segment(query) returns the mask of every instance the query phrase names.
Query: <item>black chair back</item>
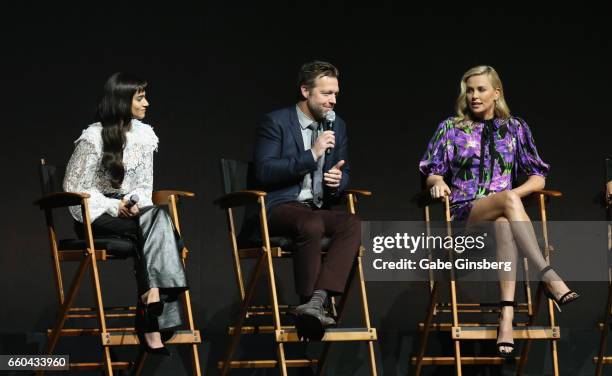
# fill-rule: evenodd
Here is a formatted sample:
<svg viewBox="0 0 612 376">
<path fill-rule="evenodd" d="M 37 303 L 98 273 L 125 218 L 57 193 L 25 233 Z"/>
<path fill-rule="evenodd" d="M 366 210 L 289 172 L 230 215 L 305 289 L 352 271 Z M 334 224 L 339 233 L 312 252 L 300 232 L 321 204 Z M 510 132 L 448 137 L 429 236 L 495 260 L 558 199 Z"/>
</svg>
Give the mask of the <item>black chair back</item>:
<svg viewBox="0 0 612 376">
<path fill-rule="evenodd" d="M 42 196 L 50 193 L 59 192 L 63 192 L 62 186 L 63 176 L 62 171 L 63 173 L 64 168 L 59 168 L 55 166 L 46 163 L 45 159 L 41 159 L 39 166 L 39 173 L 41 189 Z"/>
<path fill-rule="evenodd" d="M 606 198 L 607 194 L 607 183 L 611 181 L 612 181 L 612 159 L 608 158 L 607 157 L 605 161 L 606 163 L 606 177 L 605 186 L 604 201 L 606 201 L 607 210 L 606 212 L 608 221 L 612 221 L 612 206 Z"/>
<path fill-rule="evenodd" d="M 223 182 L 224 193 L 226 194 L 242 190 L 253 189 L 254 175 L 253 166 L 252 162 L 248 162 L 230 159 L 221 159 L 221 171 Z"/>
<path fill-rule="evenodd" d="M 254 166 L 252 162 L 248 162 L 230 159 L 221 159 L 221 173 L 223 181 L 223 189 L 225 194 L 243 190 L 257 189 L 255 181 Z M 233 209 L 233 213 L 236 229 L 240 229 L 238 239 L 238 243 L 256 243 L 261 241 L 261 236 L 259 226 L 258 207 L 251 205 L 243 209 Z"/>
</svg>

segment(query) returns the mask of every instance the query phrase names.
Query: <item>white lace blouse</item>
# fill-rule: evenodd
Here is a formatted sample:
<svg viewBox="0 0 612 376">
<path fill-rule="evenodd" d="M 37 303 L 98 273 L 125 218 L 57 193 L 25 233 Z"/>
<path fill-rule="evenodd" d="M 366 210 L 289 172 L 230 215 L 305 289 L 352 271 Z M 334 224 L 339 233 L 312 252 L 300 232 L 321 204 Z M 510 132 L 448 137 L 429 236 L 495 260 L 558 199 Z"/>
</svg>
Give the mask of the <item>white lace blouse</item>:
<svg viewBox="0 0 612 376">
<path fill-rule="evenodd" d="M 65 191 L 87 193 L 91 196 L 88 201 L 90 218 L 92 222 L 102 214 L 106 213 L 117 218 L 118 212 L 119 199 L 109 198 L 104 194 L 123 194 L 129 197 L 133 194 L 137 194 L 139 198 L 138 207 L 152 206 L 153 166 L 153 152 L 157 151 L 158 139 L 151 126 L 133 118 L 131 128 L 126 134 L 126 143 L 123 154 L 123 161 L 125 168 L 125 175 L 121 186 L 118 190 L 111 186 L 110 180 L 101 167 L 101 163 L 103 144 L 101 133 L 102 127 L 100 123 L 96 123 L 89 125 L 75 142 L 76 146 L 67 166 L 63 187 Z M 77 221 L 83 222 L 80 206 L 72 206 L 69 211 Z"/>
</svg>

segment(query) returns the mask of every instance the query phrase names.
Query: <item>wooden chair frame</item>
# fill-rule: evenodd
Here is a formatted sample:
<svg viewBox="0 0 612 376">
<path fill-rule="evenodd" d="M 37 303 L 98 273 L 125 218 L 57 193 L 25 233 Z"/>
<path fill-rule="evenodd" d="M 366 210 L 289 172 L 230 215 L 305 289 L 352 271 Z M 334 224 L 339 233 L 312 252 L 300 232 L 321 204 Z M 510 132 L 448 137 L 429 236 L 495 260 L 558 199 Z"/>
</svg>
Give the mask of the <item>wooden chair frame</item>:
<svg viewBox="0 0 612 376">
<path fill-rule="evenodd" d="M 344 296 L 338 306 L 332 298 L 331 310 L 339 325 L 345 310 L 347 297 L 354 282 L 358 283 L 361 300 L 361 309 L 363 324 L 362 328 L 327 329 L 323 338 L 324 346 L 321 357 L 317 360 L 313 359 L 285 359 L 285 343 L 300 342 L 295 327 L 291 325 L 283 325 L 281 317 L 289 312 L 292 307 L 279 304 L 276 287 L 276 279 L 273 262 L 275 258 L 290 257 L 290 253 L 278 247 L 271 247 L 265 203 L 266 193 L 262 191 L 248 190 L 226 194 L 214 202 L 226 212 L 233 257 L 235 274 L 241 300 L 240 316 L 234 326 L 229 328 L 230 342 L 224 360 L 218 363 L 222 375 L 226 375 L 231 368 L 259 368 L 278 367 L 281 375 L 287 376 L 287 367 L 308 367 L 317 364 L 317 374 L 322 374 L 331 343 L 339 341 L 367 341 L 371 375 L 377 375 L 374 347 L 374 343 L 377 339 L 377 333 L 370 323 L 362 260 L 363 248 L 355 261 Z M 234 208 L 257 204 L 263 241 L 262 248 L 239 249 L 234 214 Z M 233 356 L 242 334 L 273 334 L 277 351 L 277 360 L 254 360 L 232 361 Z M 256 288 L 264 269 L 267 271 L 271 305 L 267 306 L 253 305 L 253 299 Z M 357 197 L 370 197 L 372 192 L 360 190 L 345 190 L 348 211 L 354 214 Z M 273 316 L 273 326 L 245 326 L 245 320 L 251 316 Z M 241 266 L 241 260 L 256 258 L 256 265 L 246 285 Z"/>
<path fill-rule="evenodd" d="M 56 192 L 46 194 L 33 203 L 44 211 L 50 246 L 52 263 L 54 272 L 56 291 L 60 308 L 55 324 L 52 329 L 47 330 L 48 339 L 44 352 L 48 355 L 52 355 L 60 338 L 64 336 L 99 336 L 103 358 L 101 362 L 70 363 L 70 371 L 85 371 L 102 368 L 107 376 L 113 376 L 113 370 L 134 368 L 135 374 L 140 375 L 147 354 L 143 351 L 136 362 L 111 361 L 110 346 L 139 345 L 138 337 L 134 327 L 108 327 L 107 319 L 135 317 L 136 306 L 107 307 L 103 304 L 101 283 L 99 274 L 98 263 L 114 259 L 113 255 L 103 249 L 95 249 L 88 206 L 89 194 L 74 192 Z M 87 249 L 62 249 L 59 243 L 52 211 L 58 208 L 66 208 L 70 206 L 80 206 Z M 182 294 L 183 307 L 187 320 L 187 330 L 177 330 L 167 344 L 186 344 L 190 346 L 193 374 L 201 376 L 201 371 L 197 346 L 201 341 L 200 331 L 195 329 L 190 294 L 188 290 Z M 194 193 L 182 191 L 165 190 L 153 192 L 152 202 L 158 206 L 167 205 L 172 220 L 176 229 L 180 235 L 179 217 L 177 207 L 179 197 L 195 197 Z M 75 307 L 74 302 L 86 273 L 89 269 L 95 300 L 95 307 Z M 77 261 L 79 265 L 66 295 L 62 270 L 62 262 Z M 98 327 L 63 328 L 69 319 L 86 319 L 97 318 Z M 189 252 L 189 251 L 185 246 L 180 254 L 184 266 Z M 46 161 L 41 159 L 41 168 L 46 167 Z M 38 371 L 36 375 L 42 375 L 45 371 Z"/>
<path fill-rule="evenodd" d="M 603 371 L 603 365 L 608 364 L 612 364 L 612 356 L 606 356 L 605 354 L 608 340 L 608 336 L 610 329 L 612 310 L 612 268 L 608 267 L 608 275 L 609 279 L 607 300 L 603 316 L 603 322 L 598 322 L 598 328 L 601 332 L 598 354 L 592 359 L 596 366 L 596 375 L 601 376 Z M 604 193 L 603 199 L 606 212 L 606 218 L 608 222 L 607 228 L 608 232 L 608 252 L 612 251 L 612 202 L 608 200 L 606 191 Z M 606 166 L 612 165 L 612 159 L 606 159 Z M 612 176 L 607 176 L 606 182 L 612 181 Z M 612 168 L 607 168 L 609 172 Z"/>
<path fill-rule="evenodd" d="M 440 288 L 440 282 L 436 281 L 430 272 L 429 289 L 429 302 L 425 322 L 418 325 L 422 333 L 417 356 L 412 358 L 412 362 L 416 367 L 415 374 L 420 375 L 424 365 L 455 365 L 455 375 L 459 376 L 463 374 L 462 365 L 502 364 L 507 360 L 497 356 L 490 357 L 480 356 L 469 357 L 461 356 L 461 340 L 495 340 L 497 336 L 497 325 L 488 323 L 465 323 L 460 321 L 459 313 L 498 313 L 499 309 L 495 303 L 458 303 L 456 281 L 452 269 L 449 284 L 451 303 L 438 302 L 437 296 Z M 517 305 L 516 313 L 526 313 L 529 320 L 514 327 L 513 336 L 515 340 L 522 339 L 526 341 L 520 356 L 513 359 L 518 362 L 517 369 L 517 374 L 522 376 L 527 360 L 532 340 L 550 340 L 553 375 L 558 376 L 559 372 L 557 349 L 557 341 L 560 337 L 560 328 L 556 325 L 553 302 L 548 298 L 548 326 L 534 326 L 543 293 L 543 286 L 539 283 L 534 305 L 528 275 L 528 261 L 524 258 L 525 279 L 524 286 L 526 302 Z M 524 200 L 538 204 L 544 241 L 544 255 L 547 263 L 554 248 L 550 243 L 548 234 L 546 204 L 551 198 L 558 198 L 562 196 L 561 192 L 545 190 L 535 192 Z M 442 331 L 450 331 L 454 350 L 453 356 L 425 356 L 429 335 L 433 330 Z M 444 202 L 445 208 L 445 218 L 447 235 L 452 235 L 452 226 L 449 199 L 447 195 Z M 453 322 L 433 323 L 433 319 L 440 313 L 450 313 Z M 427 203 L 424 207 L 424 217 L 429 233 L 430 215 L 430 207 Z"/>
</svg>

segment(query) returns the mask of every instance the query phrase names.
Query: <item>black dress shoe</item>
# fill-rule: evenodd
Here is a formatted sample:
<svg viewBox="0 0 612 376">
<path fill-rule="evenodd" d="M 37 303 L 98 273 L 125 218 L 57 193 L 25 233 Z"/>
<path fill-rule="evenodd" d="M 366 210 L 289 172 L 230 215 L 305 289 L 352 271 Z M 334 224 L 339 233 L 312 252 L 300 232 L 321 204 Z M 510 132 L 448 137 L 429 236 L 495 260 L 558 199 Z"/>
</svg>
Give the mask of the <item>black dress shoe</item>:
<svg viewBox="0 0 612 376">
<path fill-rule="evenodd" d="M 300 339 L 304 338 L 309 340 L 320 341 L 323 337 L 325 333 L 325 328 L 336 325 L 336 321 L 331 317 L 327 313 L 322 307 L 307 303 L 295 308 L 292 312 L 295 317 L 296 315 L 296 326 L 297 334 Z"/>
</svg>

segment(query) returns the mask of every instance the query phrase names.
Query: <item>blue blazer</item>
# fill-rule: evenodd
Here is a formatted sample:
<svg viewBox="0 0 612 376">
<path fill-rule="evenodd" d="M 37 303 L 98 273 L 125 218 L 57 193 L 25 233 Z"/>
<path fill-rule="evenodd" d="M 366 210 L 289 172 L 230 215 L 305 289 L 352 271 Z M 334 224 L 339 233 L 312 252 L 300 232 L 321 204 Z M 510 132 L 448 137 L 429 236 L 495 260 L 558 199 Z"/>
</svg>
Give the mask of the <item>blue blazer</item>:
<svg viewBox="0 0 612 376">
<path fill-rule="evenodd" d="M 257 129 L 254 151 L 254 158 L 255 178 L 259 187 L 268 193 L 266 197 L 266 207 L 268 214 L 279 204 L 296 200 L 299 194 L 304 176 L 316 170 L 317 165 L 310 150 L 305 150 L 300 124 L 298 120 L 295 105 L 290 107 L 268 113 Z M 328 207 L 339 197 L 341 192 L 348 186 L 350 171 L 348 160 L 348 143 L 345 122 L 337 116 L 334 124 L 335 140 L 335 146 L 330 154 L 326 155 L 322 172 L 326 172 L 340 160 L 345 160 L 342 170 L 342 179 L 339 187 L 335 189 L 329 188 L 323 184 L 324 188 L 323 206 Z"/>
</svg>

